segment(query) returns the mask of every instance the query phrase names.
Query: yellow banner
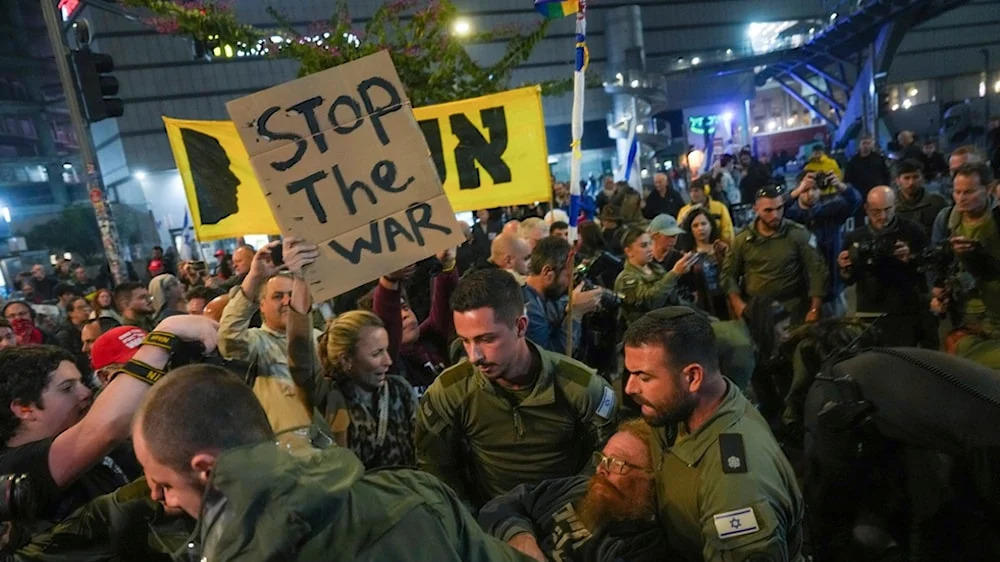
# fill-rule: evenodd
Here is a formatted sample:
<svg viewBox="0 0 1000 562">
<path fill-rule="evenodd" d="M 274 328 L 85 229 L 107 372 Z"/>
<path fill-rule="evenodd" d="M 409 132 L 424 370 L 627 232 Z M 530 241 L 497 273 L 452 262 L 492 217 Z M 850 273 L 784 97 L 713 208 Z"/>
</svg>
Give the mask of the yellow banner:
<svg viewBox="0 0 1000 562">
<path fill-rule="evenodd" d="M 281 234 L 250 164 L 248 155 L 233 123 L 229 121 L 182 120 L 163 117 L 170 143 L 184 187 L 197 238 L 202 241 L 239 237 L 248 234 Z"/>
<path fill-rule="evenodd" d="M 413 109 L 414 114 L 423 132 L 447 196 L 455 211 L 466 211 L 545 201 L 551 199 L 551 189 L 546 138 L 540 91 L 540 87 L 533 86 L 475 98 Z"/>
<path fill-rule="evenodd" d="M 546 137 L 539 86 L 533 86 L 461 101 L 418 108 L 413 111 L 430 150 L 430 155 L 454 211 L 469 211 L 550 200 L 551 194 Z M 232 121 L 181 120 L 163 117 L 171 147 L 183 182 L 197 237 L 201 241 L 238 237 L 247 234 L 281 234 L 251 166 L 248 154 Z"/>
</svg>

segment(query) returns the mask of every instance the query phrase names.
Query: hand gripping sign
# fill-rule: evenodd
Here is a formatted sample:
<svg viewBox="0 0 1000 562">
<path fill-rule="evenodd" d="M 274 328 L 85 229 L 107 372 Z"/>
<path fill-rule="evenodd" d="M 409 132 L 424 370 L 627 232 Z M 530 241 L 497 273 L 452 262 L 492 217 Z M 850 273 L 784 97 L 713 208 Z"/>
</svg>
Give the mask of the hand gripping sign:
<svg viewBox="0 0 1000 562">
<path fill-rule="evenodd" d="M 297 236 L 320 246 L 321 257 L 306 275 L 315 299 L 322 301 L 450 246 L 459 245 L 464 239 L 445 194 L 427 146 L 387 51 L 382 52 L 229 102 L 226 107 L 249 154 L 251 165 L 283 234 Z"/>
</svg>

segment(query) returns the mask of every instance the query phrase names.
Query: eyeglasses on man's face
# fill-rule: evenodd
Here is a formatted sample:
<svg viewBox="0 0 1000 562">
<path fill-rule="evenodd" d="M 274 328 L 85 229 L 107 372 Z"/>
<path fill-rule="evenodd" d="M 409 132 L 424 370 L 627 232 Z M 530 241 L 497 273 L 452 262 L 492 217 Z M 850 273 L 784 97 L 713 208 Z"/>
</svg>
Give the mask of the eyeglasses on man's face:
<svg viewBox="0 0 1000 562">
<path fill-rule="evenodd" d="M 612 457 L 609 457 L 596 450 L 593 455 L 593 461 L 595 468 L 603 468 L 607 471 L 615 474 L 624 475 L 633 470 L 641 471 L 647 473 L 651 472 L 649 468 L 643 467 L 629 463 L 623 460 Z"/>
</svg>

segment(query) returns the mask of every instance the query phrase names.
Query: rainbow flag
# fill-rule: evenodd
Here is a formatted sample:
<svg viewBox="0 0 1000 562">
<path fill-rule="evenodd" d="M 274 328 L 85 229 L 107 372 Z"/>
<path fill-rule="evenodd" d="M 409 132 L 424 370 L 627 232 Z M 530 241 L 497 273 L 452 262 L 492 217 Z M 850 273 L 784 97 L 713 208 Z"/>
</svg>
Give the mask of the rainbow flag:
<svg viewBox="0 0 1000 562">
<path fill-rule="evenodd" d="M 548 19 L 556 19 L 576 13 L 578 10 L 578 0 L 535 0 L 535 9 Z"/>
</svg>

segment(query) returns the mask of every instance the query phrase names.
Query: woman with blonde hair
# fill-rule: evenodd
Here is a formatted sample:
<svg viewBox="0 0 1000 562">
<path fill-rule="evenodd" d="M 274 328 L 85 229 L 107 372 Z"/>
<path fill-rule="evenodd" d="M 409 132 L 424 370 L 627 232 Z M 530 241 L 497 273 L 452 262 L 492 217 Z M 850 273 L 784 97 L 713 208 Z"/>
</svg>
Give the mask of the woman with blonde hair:
<svg viewBox="0 0 1000 562">
<path fill-rule="evenodd" d="M 302 364 L 318 360 L 323 378 L 312 385 L 311 400 L 324 414 L 338 443 L 353 450 L 368 469 L 386 466 L 415 465 L 413 434 L 417 403 L 415 391 L 404 378 L 390 374 L 389 338 L 381 318 L 370 312 L 357 310 L 346 312 L 328 322 L 326 329 L 318 341 L 318 354 L 311 352 L 312 333 L 308 285 L 301 273 L 301 268 L 315 260 L 315 254 L 297 239 L 287 238 L 285 244 L 285 261 L 294 278 L 287 327 L 289 364 L 297 383 L 304 379 Z M 304 371 L 316 373 L 315 364 Z"/>
</svg>

